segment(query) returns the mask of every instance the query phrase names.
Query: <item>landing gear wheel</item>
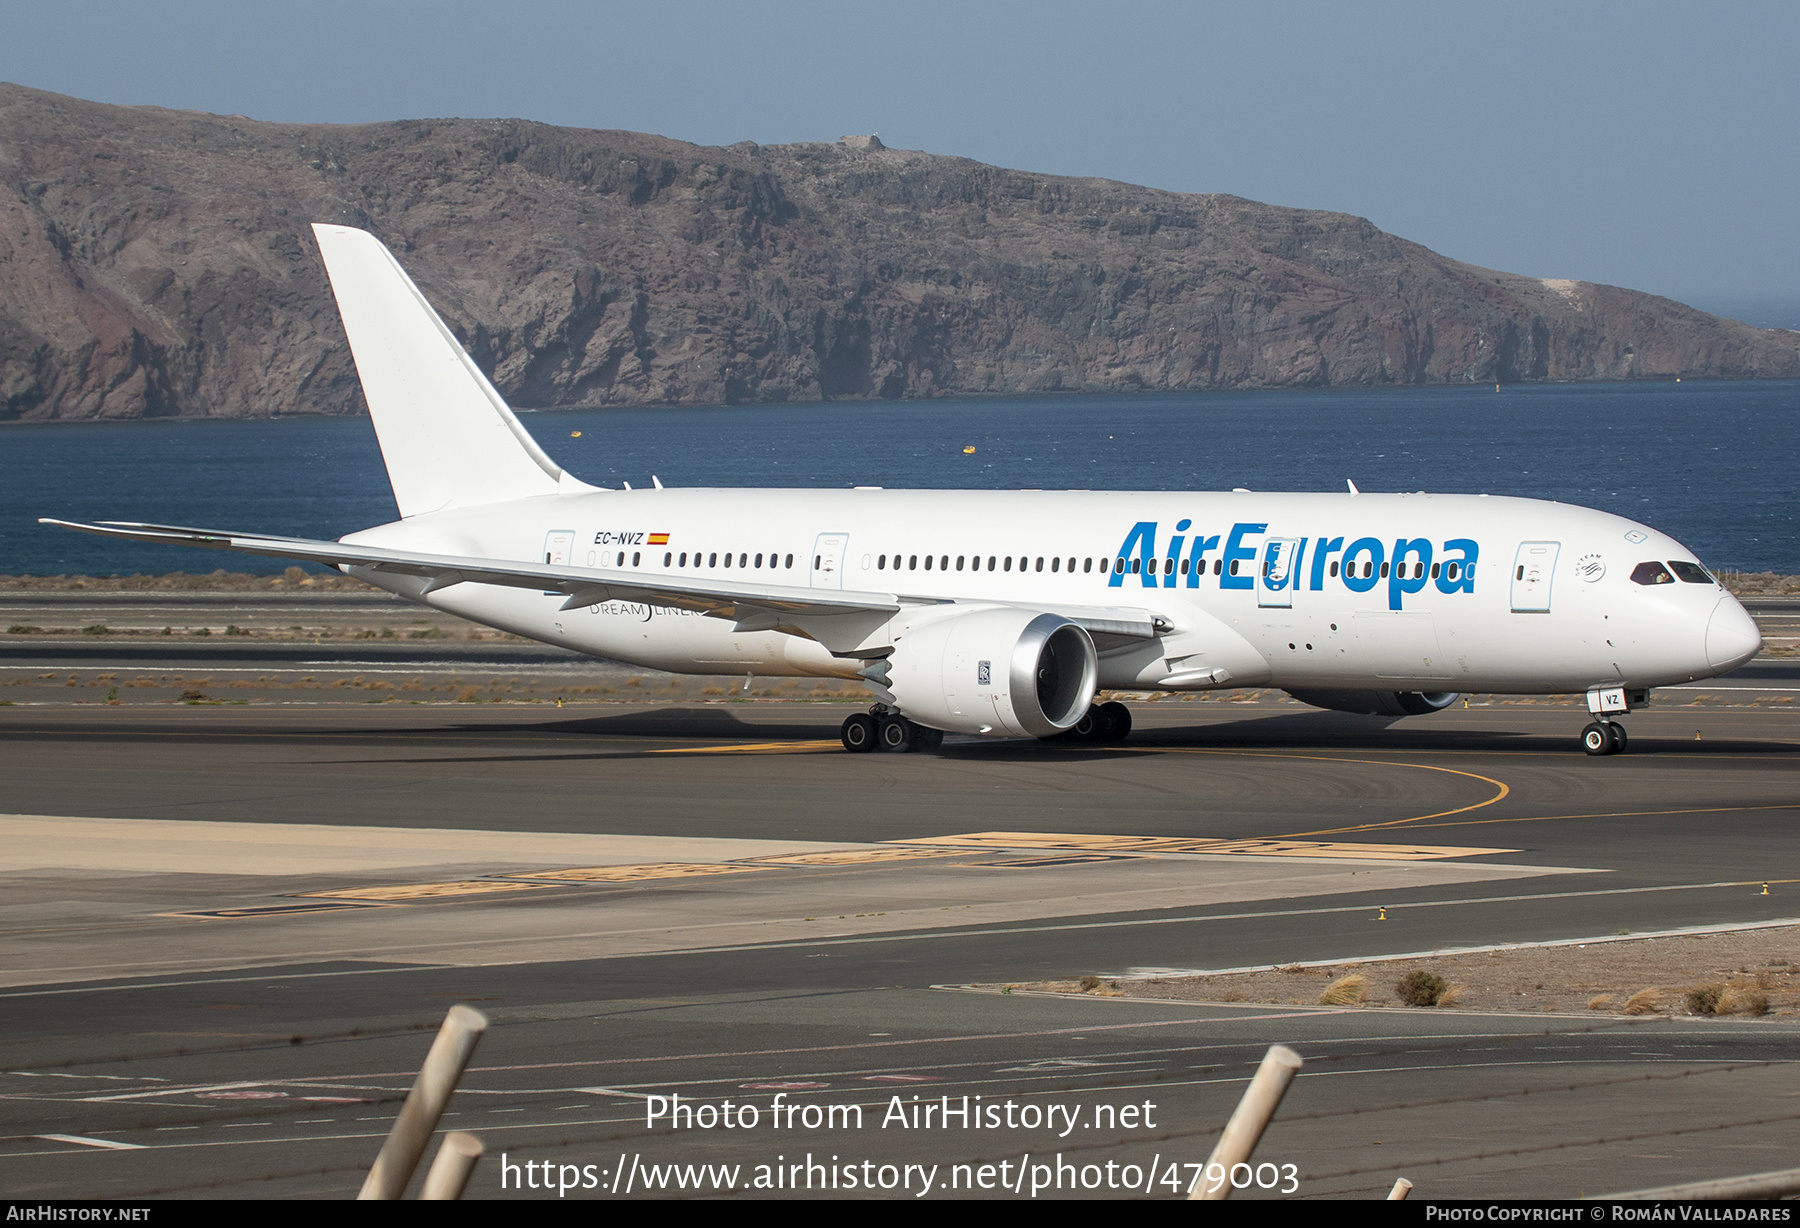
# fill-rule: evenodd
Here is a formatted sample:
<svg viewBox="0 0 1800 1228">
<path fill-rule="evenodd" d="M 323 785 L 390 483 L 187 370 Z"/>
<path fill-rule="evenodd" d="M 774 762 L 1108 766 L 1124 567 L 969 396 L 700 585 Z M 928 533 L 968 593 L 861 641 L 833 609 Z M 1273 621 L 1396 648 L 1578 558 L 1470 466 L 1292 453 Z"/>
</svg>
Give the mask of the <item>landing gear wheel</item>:
<svg viewBox="0 0 1800 1228">
<path fill-rule="evenodd" d="M 942 730 L 927 727 L 919 725 L 915 725 L 914 749 L 919 752 L 935 752 L 941 748 L 944 734 Z"/>
<path fill-rule="evenodd" d="M 1617 745 L 1607 724 L 1594 722 L 1587 725 L 1582 731 L 1581 740 L 1584 751 L 1591 756 L 1600 756 L 1614 753 Z"/>
<path fill-rule="evenodd" d="M 1088 743 L 1098 741 L 1099 721 L 1096 708 L 1091 705 L 1077 722 L 1059 736 L 1067 741 Z"/>
<path fill-rule="evenodd" d="M 892 753 L 906 753 L 914 749 L 915 735 L 915 726 L 906 718 L 896 715 L 888 715 L 880 719 L 878 733 L 878 742 L 880 751 Z"/>
<path fill-rule="evenodd" d="M 875 750 L 878 728 L 874 718 L 866 714 L 858 713 L 847 718 L 841 727 L 840 736 L 843 745 L 846 750 L 853 753 L 866 753 Z"/>
<path fill-rule="evenodd" d="M 1621 754 L 1626 752 L 1628 745 L 1628 738 L 1625 729 L 1619 722 L 1608 722 L 1608 728 L 1613 741 L 1612 754 Z"/>
<path fill-rule="evenodd" d="M 1097 708 L 1097 724 L 1099 728 L 1099 740 L 1103 742 L 1120 742 L 1127 738 L 1132 728 L 1132 719 L 1130 711 L 1125 705 L 1116 701 L 1110 701 Z"/>
</svg>

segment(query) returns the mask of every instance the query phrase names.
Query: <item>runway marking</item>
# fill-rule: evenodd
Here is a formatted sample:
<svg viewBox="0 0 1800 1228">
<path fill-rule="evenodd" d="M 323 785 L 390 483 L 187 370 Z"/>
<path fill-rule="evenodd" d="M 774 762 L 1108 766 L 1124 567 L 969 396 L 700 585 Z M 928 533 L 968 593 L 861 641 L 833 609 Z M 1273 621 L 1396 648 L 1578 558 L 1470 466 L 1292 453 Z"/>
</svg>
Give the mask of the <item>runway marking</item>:
<svg viewBox="0 0 1800 1228">
<path fill-rule="evenodd" d="M 932 838 L 891 841 L 897 844 L 948 846 L 973 850 L 1032 849 L 1135 854 L 1178 854 L 1283 856 L 1366 860 L 1421 861 L 1519 852 L 1515 849 L 1306 841 L 1286 838 L 1215 839 L 1091 834 L 1011 832 L 983 832 Z"/>
<path fill-rule="evenodd" d="M 1407 825 L 1421 825 L 1433 827 L 1518 823 L 1590 818 L 1627 817 L 1643 817 L 1690 814 L 1750 812 L 1760 811 L 1800 809 L 1800 803 L 1637 811 L 1633 812 L 1600 812 L 1584 814 L 1521 816 L 1426 824 L 1424 819 L 1404 821 Z M 1345 833 L 1367 829 L 1358 827 L 1336 829 Z M 1389 827 L 1394 825 L 1382 824 L 1374 826 Z"/>
<path fill-rule="evenodd" d="M 464 880 L 460 881 L 335 889 L 293 893 L 295 896 L 384 901 L 426 899 L 506 892 L 527 891 L 547 888 L 549 884 L 484 880 Z"/>
<path fill-rule="evenodd" d="M 577 882 L 627 882 L 740 873 L 759 870 L 766 867 L 753 865 L 709 863 L 656 863 L 649 864 L 562 869 L 540 871 L 508 875 L 507 878 Z"/>
<path fill-rule="evenodd" d="M 829 851 L 825 852 L 773 855 L 742 859 L 746 862 L 764 865 L 839 866 L 949 857 L 958 855 L 957 851 L 920 848 L 890 848 L 882 849 Z"/>
<path fill-rule="evenodd" d="M 145 1149 L 144 1145 L 121 1142 L 84 1136 L 65 1134 L 42 1134 L 33 1136 L 44 1140 L 76 1144 L 103 1149 L 118 1150 Z"/>
<path fill-rule="evenodd" d="M 1139 979 L 1147 977 L 1183 977 L 1237 975 L 1275 971 L 1285 967 L 1325 968 L 1343 965 L 1453 957 L 1501 952 L 1562 948 L 1687 936 L 1732 933 L 1768 929 L 1800 927 L 1800 918 L 1781 918 L 1768 921 L 1712 924 L 1577 938 L 1437 948 L 1393 954 L 1359 955 L 1327 960 L 1303 960 L 1286 963 L 1214 969 L 1188 969 L 1153 967 L 1135 967 L 1124 973 L 1100 973 L 1103 978 Z"/>
<path fill-rule="evenodd" d="M 1060 866 L 1147 859 L 1130 854 L 1108 853 L 1074 853 L 1069 855 L 1028 858 L 1000 861 L 972 862 L 968 866 L 986 868 L 1043 868 Z"/>
<path fill-rule="evenodd" d="M 648 751 L 648 754 L 691 754 L 700 755 L 812 753 L 828 749 L 841 749 L 841 742 L 836 739 L 821 739 L 786 742 L 765 742 L 703 747 L 682 747 Z"/>
<path fill-rule="evenodd" d="M 295 914 L 311 914 L 380 907 L 374 903 L 345 903 L 330 903 L 254 906 L 214 910 L 162 913 L 153 915 L 159 917 L 208 920 L 215 919 L 237 919 L 267 917 Z"/>
</svg>

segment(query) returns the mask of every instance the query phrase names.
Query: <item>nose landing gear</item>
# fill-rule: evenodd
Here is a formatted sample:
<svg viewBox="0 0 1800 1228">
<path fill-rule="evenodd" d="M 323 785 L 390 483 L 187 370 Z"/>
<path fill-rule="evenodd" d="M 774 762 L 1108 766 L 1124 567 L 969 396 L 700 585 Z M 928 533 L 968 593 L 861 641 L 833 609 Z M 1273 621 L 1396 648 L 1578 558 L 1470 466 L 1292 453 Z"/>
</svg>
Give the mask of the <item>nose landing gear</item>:
<svg viewBox="0 0 1800 1228">
<path fill-rule="evenodd" d="M 1613 718 L 1648 703 L 1648 691 L 1619 688 L 1597 688 L 1587 693 L 1587 707 L 1595 719 L 1583 729 L 1581 736 L 1582 749 L 1590 756 L 1618 754 L 1627 751 L 1628 739 L 1625 728 Z"/>
<path fill-rule="evenodd" d="M 1622 753 L 1627 749 L 1628 739 L 1623 726 L 1615 722 L 1594 721 L 1584 728 L 1581 737 L 1583 750 L 1590 756 L 1598 756 Z"/>
</svg>

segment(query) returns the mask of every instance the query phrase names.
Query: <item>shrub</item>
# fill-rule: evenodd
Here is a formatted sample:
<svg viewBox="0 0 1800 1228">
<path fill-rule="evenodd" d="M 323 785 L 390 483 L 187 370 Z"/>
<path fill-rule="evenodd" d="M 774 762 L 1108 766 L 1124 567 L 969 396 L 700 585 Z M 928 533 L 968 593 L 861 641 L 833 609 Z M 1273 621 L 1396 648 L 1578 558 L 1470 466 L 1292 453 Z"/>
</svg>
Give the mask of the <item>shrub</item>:
<svg viewBox="0 0 1800 1228">
<path fill-rule="evenodd" d="M 1450 985 L 1442 978 L 1433 973 L 1420 969 L 1406 974 L 1396 983 L 1396 994 L 1405 1006 L 1426 1007 L 1437 1006 Z"/>
<path fill-rule="evenodd" d="M 8 629 L 8 634 L 18 634 L 22 635 L 35 633 L 39 630 L 38 626 L 26 624 L 11 624 Z"/>
<path fill-rule="evenodd" d="M 1638 991 L 1630 997 L 1621 1008 L 1622 1013 L 1629 1015 L 1644 1015 L 1654 1013 L 1661 1009 L 1663 996 L 1662 991 L 1654 988 Z"/>
<path fill-rule="evenodd" d="M 83 628 L 81 633 L 86 635 L 101 636 L 107 635 L 111 633 L 109 628 L 103 624 L 94 624 Z"/>
<path fill-rule="evenodd" d="M 1368 986 L 1367 979 L 1360 974 L 1352 973 L 1336 980 L 1321 993 L 1319 1000 L 1320 1005 L 1356 1005 L 1361 1003 L 1367 998 Z"/>
<path fill-rule="evenodd" d="M 1718 1015 L 1723 989 L 1720 985 L 1698 986 L 1689 990 L 1685 997 L 1687 1008 L 1691 1014 L 1702 1015 Z"/>
</svg>

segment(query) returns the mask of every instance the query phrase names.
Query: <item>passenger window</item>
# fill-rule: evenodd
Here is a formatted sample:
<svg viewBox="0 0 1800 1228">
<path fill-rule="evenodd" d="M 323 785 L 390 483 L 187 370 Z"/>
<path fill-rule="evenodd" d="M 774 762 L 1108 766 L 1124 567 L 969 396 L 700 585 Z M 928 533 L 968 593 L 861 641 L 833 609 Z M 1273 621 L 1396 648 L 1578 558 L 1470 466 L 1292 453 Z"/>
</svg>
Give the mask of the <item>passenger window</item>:
<svg viewBox="0 0 1800 1228">
<path fill-rule="evenodd" d="M 665 554 L 663 566 L 666 568 L 670 567 L 672 558 L 672 554 L 666 552 Z"/>
<path fill-rule="evenodd" d="M 908 567 L 909 570 L 917 570 L 918 556 L 909 556 Z"/>
<path fill-rule="evenodd" d="M 1329 570 L 1329 575 L 1333 578 L 1337 578 L 1339 571 L 1339 562 L 1335 560 L 1330 563 Z"/>
<path fill-rule="evenodd" d="M 683 567 L 687 567 L 688 557 L 687 552 L 681 552 L 679 560 L 679 566 Z"/>
<path fill-rule="evenodd" d="M 925 556 L 925 570 L 930 571 L 933 566 L 933 556 Z"/>
<path fill-rule="evenodd" d="M 1239 560 L 1233 560 L 1230 565 L 1229 572 L 1230 575 L 1235 576 L 1238 574 Z"/>
<path fill-rule="evenodd" d="M 950 561 L 949 556 L 941 556 L 940 563 L 940 570 L 948 570 Z"/>
<path fill-rule="evenodd" d="M 1005 556 L 1002 561 L 1002 570 L 1009 573 L 1012 569 L 1013 561 L 1011 556 Z"/>
<path fill-rule="evenodd" d="M 987 569 L 990 573 L 996 568 L 996 556 L 989 556 L 987 562 Z"/>
<path fill-rule="evenodd" d="M 1092 557 L 1088 557 L 1084 559 L 1083 574 L 1090 574 L 1093 569 L 1093 565 L 1094 561 Z"/>
<path fill-rule="evenodd" d="M 1452 562 L 1445 565 L 1445 577 L 1447 580 L 1454 581 L 1458 579 L 1459 566 L 1457 562 Z"/>
<path fill-rule="evenodd" d="M 724 557 L 724 567 L 729 569 L 732 565 L 732 557 L 728 552 Z"/>
<path fill-rule="evenodd" d="M 1180 570 L 1180 574 L 1185 575 L 1189 574 L 1191 567 L 1190 560 L 1185 559 L 1181 561 Z"/>
<path fill-rule="evenodd" d="M 1434 563 L 1431 570 L 1431 576 L 1434 580 L 1439 578 L 1441 565 L 1442 564 Z"/>
<path fill-rule="evenodd" d="M 740 553 L 738 561 L 740 569 L 741 568 L 747 565 L 748 556 L 747 553 Z"/>
<path fill-rule="evenodd" d="M 1132 574 L 1140 574 L 1142 567 L 1142 563 L 1140 559 L 1133 559 L 1131 562 L 1131 569 Z"/>
<path fill-rule="evenodd" d="M 785 567 L 789 569 L 793 568 L 794 557 L 791 553 L 785 556 Z"/>
<path fill-rule="evenodd" d="M 1115 559 L 1114 573 L 1124 573 L 1127 569 L 1126 560 L 1122 558 Z"/>
<path fill-rule="evenodd" d="M 716 567 L 718 563 L 718 557 L 716 553 L 714 553 L 709 556 L 708 565 L 710 567 Z"/>
<path fill-rule="evenodd" d="M 1389 572 L 1390 564 L 1384 561 L 1381 566 L 1381 578 L 1388 578 Z"/>
<path fill-rule="evenodd" d="M 1647 561 L 1636 565 L 1629 578 L 1635 583 L 1648 586 L 1674 583 L 1674 578 L 1660 561 Z"/>
<path fill-rule="evenodd" d="M 1051 569 L 1053 573 L 1059 572 L 1060 568 L 1060 558 L 1053 558 L 1051 561 Z"/>
<path fill-rule="evenodd" d="M 1222 565 L 1222 559 L 1215 559 L 1213 562 L 1212 571 L 1215 576 L 1219 575 L 1221 573 Z"/>
<path fill-rule="evenodd" d="M 886 555 L 884 554 L 878 556 L 877 563 L 877 570 L 885 570 Z"/>
<path fill-rule="evenodd" d="M 956 563 L 956 570 L 960 571 L 964 570 L 965 556 L 957 556 Z"/>
<path fill-rule="evenodd" d="M 1704 567 L 1695 563 L 1682 561 L 1669 561 L 1668 566 L 1681 581 L 1689 583 L 1710 584 L 1715 582 L 1713 578 Z"/>
<path fill-rule="evenodd" d="M 764 555 L 759 552 L 755 556 L 754 565 L 758 568 L 762 568 Z"/>
<path fill-rule="evenodd" d="M 618 553 L 616 565 L 620 567 L 624 566 L 625 555 L 622 551 Z"/>
</svg>

